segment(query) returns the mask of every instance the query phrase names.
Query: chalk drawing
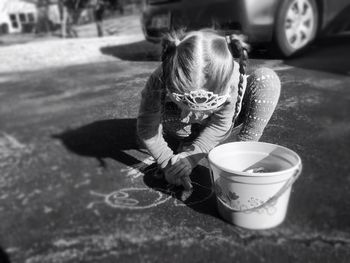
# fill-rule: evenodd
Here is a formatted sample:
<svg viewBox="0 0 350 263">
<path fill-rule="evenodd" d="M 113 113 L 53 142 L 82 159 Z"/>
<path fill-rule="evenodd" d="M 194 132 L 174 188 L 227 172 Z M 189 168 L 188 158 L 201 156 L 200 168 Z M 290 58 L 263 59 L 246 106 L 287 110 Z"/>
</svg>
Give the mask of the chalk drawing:
<svg viewBox="0 0 350 263">
<path fill-rule="evenodd" d="M 90 191 L 90 194 L 97 196 L 103 197 L 103 200 L 98 202 L 91 202 L 87 207 L 88 209 L 92 208 L 95 204 L 100 203 L 104 203 L 113 208 L 127 209 L 132 210 L 138 210 L 143 209 L 152 208 L 164 203 L 173 197 L 170 195 L 166 195 L 159 191 L 154 190 L 150 188 L 139 188 L 129 187 L 131 188 L 126 188 L 115 191 L 109 194 L 103 194 L 92 191 Z"/>
<path fill-rule="evenodd" d="M 54 210 L 50 207 L 46 206 L 44 206 L 44 213 L 47 214 L 52 212 Z"/>
<path fill-rule="evenodd" d="M 204 196 L 201 196 L 199 200 L 187 202 L 186 201 L 182 202 L 174 197 L 182 190 L 175 190 L 175 187 L 172 185 L 165 189 L 137 188 L 133 187 L 121 189 L 108 194 L 99 193 L 94 191 L 90 191 L 90 195 L 98 196 L 104 198 L 100 201 L 95 201 L 88 204 L 87 207 L 89 209 L 93 208 L 94 204 L 103 203 L 113 208 L 135 210 L 139 210 L 144 209 L 153 208 L 162 204 L 173 198 L 174 198 L 174 205 L 178 207 L 179 206 L 190 206 L 198 204 L 204 202 L 209 199 L 213 195 L 214 191 L 210 187 L 206 187 L 198 183 L 192 183 L 197 185 L 197 189 L 202 187 L 201 191 L 205 190 L 206 192 Z"/>
<path fill-rule="evenodd" d="M 155 163 L 155 159 L 152 157 L 148 157 L 139 163 L 135 165 L 128 167 L 124 169 L 121 169 L 121 172 L 127 174 L 125 175 L 129 177 L 132 179 L 136 179 L 142 176 L 144 176 L 144 172 L 146 168 L 147 168 L 154 163 Z M 156 167 L 153 169 L 157 169 Z"/>
<path fill-rule="evenodd" d="M 2 132 L 0 132 L 0 167 L 3 167 L 10 164 L 16 164 L 20 158 L 22 154 L 27 153 L 28 153 L 30 149 L 25 145 L 21 143 L 14 137 L 6 133 Z"/>
<path fill-rule="evenodd" d="M 82 187 L 80 186 L 88 185 L 92 182 L 91 181 L 90 179 L 86 179 L 86 180 L 81 182 L 74 185 L 74 189 L 75 187 L 76 189 Z"/>
<path fill-rule="evenodd" d="M 195 182 L 193 182 L 195 193 L 200 190 L 201 195 L 196 201 L 196 193 L 193 198 L 189 197 L 188 201 L 182 201 L 175 197 L 183 192 L 180 188 L 170 184 L 165 187 L 165 189 L 149 188 L 137 188 L 133 187 L 125 188 L 106 194 L 90 191 L 91 195 L 102 197 L 102 201 L 95 201 L 88 204 L 86 208 L 91 209 L 96 204 L 103 203 L 113 208 L 134 210 L 138 210 L 152 208 L 162 204 L 173 198 L 174 198 L 174 206 L 192 206 L 204 202 L 210 198 L 211 198 L 214 192 L 211 187 L 207 187 Z M 148 157 L 137 164 L 126 168 L 127 169 L 121 169 L 121 172 L 124 173 L 133 180 L 145 175 L 146 169 L 148 173 L 154 173 L 158 169 L 156 165 L 151 171 L 149 167 L 156 162 L 153 157 Z M 191 199 L 195 199 L 192 202 Z"/>
</svg>

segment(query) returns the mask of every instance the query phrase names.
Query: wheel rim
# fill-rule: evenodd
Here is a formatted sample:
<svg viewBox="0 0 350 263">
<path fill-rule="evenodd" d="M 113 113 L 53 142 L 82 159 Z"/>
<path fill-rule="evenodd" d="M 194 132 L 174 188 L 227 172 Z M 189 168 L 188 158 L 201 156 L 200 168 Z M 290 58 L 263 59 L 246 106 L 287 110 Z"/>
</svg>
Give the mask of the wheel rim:
<svg viewBox="0 0 350 263">
<path fill-rule="evenodd" d="M 294 49 L 299 49 L 303 47 L 311 40 L 312 40 L 315 28 L 315 11 L 312 5 L 309 0 L 294 0 L 291 4 L 287 10 L 286 16 L 284 24 L 285 32 L 286 39 L 289 45 Z"/>
</svg>

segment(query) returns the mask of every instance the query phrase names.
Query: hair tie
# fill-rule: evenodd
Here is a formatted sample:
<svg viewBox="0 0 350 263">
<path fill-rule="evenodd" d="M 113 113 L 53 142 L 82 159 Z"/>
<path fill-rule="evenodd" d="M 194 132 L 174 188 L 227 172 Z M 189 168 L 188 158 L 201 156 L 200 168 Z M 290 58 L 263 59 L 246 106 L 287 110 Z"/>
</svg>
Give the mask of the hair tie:
<svg viewBox="0 0 350 263">
<path fill-rule="evenodd" d="M 248 40 L 246 36 L 241 34 L 240 35 L 234 34 L 230 34 L 232 35 L 226 35 L 225 38 L 231 52 L 234 58 L 240 57 L 240 56 L 243 51 L 244 50 L 248 52 L 249 52 L 250 48 L 250 46 L 244 41 Z"/>
<path fill-rule="evenodd" d="M 230 34 L 232 35 L 227 35 L 225 36 L 227 44 L 231 45 L 237 42 L 242 46 L 242 48 L 248 51 L 250 51 L 250 46 L 247 42 L 247 36 L 246 36 L 242 34 Z"/>
<path fill-rule="evenodd" d="M 226 36 L 227 37 L 231 40 L 230 41 L 238 40 L 240 42 L 245 43 L 247 41 L 247 37 L 245 35 L 241 34 L 233 34 Z"/>
</svg>

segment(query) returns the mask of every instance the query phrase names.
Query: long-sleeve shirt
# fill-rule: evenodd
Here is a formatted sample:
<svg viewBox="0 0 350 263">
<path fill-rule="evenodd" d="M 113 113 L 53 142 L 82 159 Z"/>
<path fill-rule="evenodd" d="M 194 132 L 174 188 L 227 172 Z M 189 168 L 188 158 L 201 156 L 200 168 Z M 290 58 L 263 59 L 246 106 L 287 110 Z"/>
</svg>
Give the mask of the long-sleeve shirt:
<svg viewBox="0 0 350 263">
<path fill-rule="evenodd" d="M 158 67 L 149 78 L 142 93 L 141 103 L 139 111 L 137 126 L 138 130 L 138 135 L 150 153 L 157 161 L 160 166 L 164 168 L 174 153 L 169 147 L 163 136 L 164 128 L 171 125 L 167 125 L 169 120 L 165 115 L 169 115 L 167 111 L 164 111 L 164 105 L 169 100 L 161 79 L 162 73 L 162 68 Z M 233 116 L 235 111 L 236 96 L 231 96 L 226 102 L 218 111 L 212 113 L 199 123 L 203 127 L 199 135 L 193 141 L 191 147 L 187 147 L 184 153 L 189 159 L 193 167 L 213 148 L 229 135 L 231 129 Z M 191 126 L 193 123 L 180 123 L 179 116 L 173 120 L 180 126 Z M 236 72 L 237 77 L 234 83 L 238 83 L 239 72 Z M 177 115 L 181 114 L 179 110 Z M 168 131 L 171 133 L 177 131 Z"/>
<path fill-rule="evenodd" d="M 230 134 L 235 133 L 237 141 L 252 140 L 259 140 L 259 139 L 273 112 L 279 98 L 280 90 L 280 81 L 275 72 L 270 69 L 262 68 L 255 71 L 243 82 L 243 98 L 242 109 L 238 117 L 233 131 L 235 109 L 237 98 L 237 92 L 239 79 L 238 64 L 234 67 L 234 78 L 232 91 L 234 91 L 224 104 L 216 111 L 199 121 L 192 120 L 188 123 L 182 123 L 180 117 L 182 110 L 175 106 L 168 107 L 169 99 L 162 81 L 162 69 L 160 65 L 150 76 L 142 93 L 141 103 L 137 123 L 138 134 L 141 140 L 153 157 L 154 157 L 161 168 L 165 167 L 174 154 L 173 150 L 169 147 L 163 135 L 165 133 L 169 133 L 179 137 L 183 137 L 191 133 L 191 128 L 195 125 L 200 125 L 198 136 L 194 137 L 189 146 L 183 149 L 182 156 L 186 157 L 194 168 L 202 158 L 206 156 L 209 151 L 217 145 L 225 140 Z"/>
</svg>

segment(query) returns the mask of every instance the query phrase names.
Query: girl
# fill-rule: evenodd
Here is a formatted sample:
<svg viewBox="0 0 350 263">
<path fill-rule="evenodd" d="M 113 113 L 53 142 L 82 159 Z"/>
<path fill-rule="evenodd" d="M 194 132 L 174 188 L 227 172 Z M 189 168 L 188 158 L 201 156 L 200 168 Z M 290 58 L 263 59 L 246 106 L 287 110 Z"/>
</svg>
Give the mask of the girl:
<svg viewBox="0 0 350 263">
<path fill-rule="evenodd" d="M 168 35 L 163 41 L 162 63 L 149 78 L 143 91 L 137 123 L 138 134 L 142 142 L 157 162 L 160 168 L 164 172 L 165 178 L 170 184 L 183 185 L 187 189 L 191 188 L 190 175 L 193 169 L 198 163 L 212 148 L 228 139 L 238 141 L 259 140 L 276 106 L 280 92 L 280 80 L 272 69 L 261 68 L 254 71 L 250 76 L 246 76 L 247 52 L 247 46 L 241 38 L 235 35 L 225 37 L 214 31 L 208 30 L 201 30 L 187 33 L 181 32 L 174 32 Z M 177 147 L 172 147 L 169 143 L 175 139 L 178 143 Z M 234 58 L 238 58 L 238 64 Z"/>
</svg>

